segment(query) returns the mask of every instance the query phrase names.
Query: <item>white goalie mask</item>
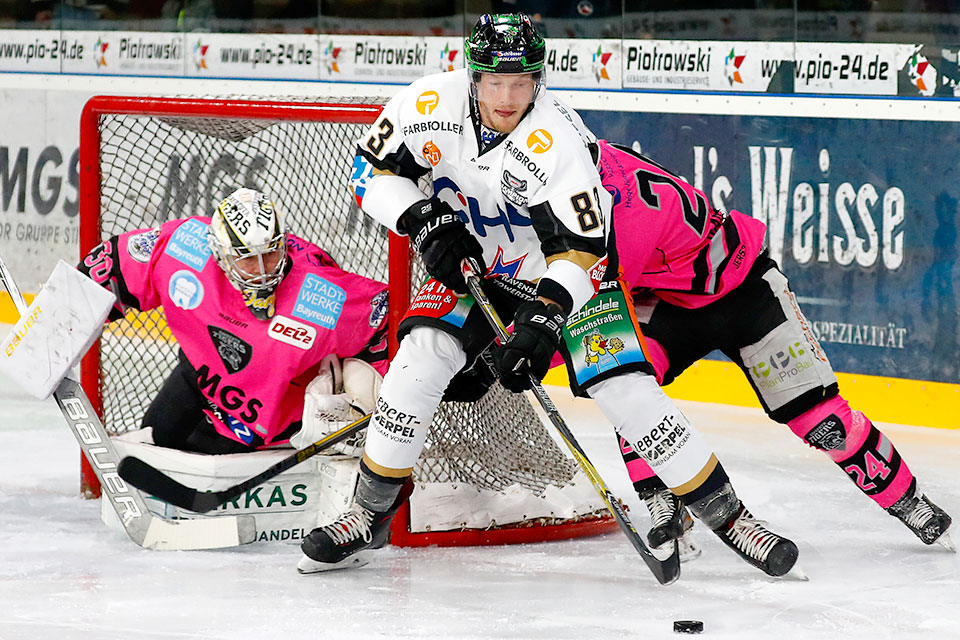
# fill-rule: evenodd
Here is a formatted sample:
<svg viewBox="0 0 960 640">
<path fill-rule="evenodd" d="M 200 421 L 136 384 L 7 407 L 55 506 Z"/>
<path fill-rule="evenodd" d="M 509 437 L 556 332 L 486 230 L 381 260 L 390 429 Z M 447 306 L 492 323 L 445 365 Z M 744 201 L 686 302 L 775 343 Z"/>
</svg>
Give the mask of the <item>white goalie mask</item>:
<svg viewBox="0 0 960 640">
<path fill-rule="evenodd" d="M 273 316 L 272 293 L 283 278 L 287 260 L 285 216 L 265 194 L 248 188 L 240 188 L 229 195 L 219 204 L 212 217 L 208 233 L 208 241 L 214 256 L 230 282 L 244 294 L 245 301 L 255 315 Z"/>
</svg>

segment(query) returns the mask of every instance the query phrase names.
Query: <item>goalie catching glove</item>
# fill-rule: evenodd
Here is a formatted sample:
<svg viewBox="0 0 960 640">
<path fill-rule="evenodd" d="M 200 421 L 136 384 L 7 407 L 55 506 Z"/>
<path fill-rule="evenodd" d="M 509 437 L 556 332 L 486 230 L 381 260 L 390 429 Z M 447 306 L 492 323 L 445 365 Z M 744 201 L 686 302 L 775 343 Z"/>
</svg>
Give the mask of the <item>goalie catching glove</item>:
<svg viewBox="0 0 960 640">
<path fill-rule="evenodd" d="M 301 430 L 290 438 L 291 445 L 297 448 L 303 448 L 315 442 L 372 412 L 378 395 L 382 377 L 371 365 L 359 359 L 347 358 L 341 363 L 335 355 L 330 355 L 322 362 L 320 372 L 306 388 Z M 361 457 L 365 440 L 365 430 L 361 430 L 354 437 L 330 447 L 332 452 L 352 457 Z"/>
<path fill-rule="evenodd" d="M 528 373 L 532 373 L 538 380 L 542 380 L 548 371 L 551 359 L 557 349 L 566 317 L 560 306 L 553 303 L 545 303 L 539 299 L 523 303 L 518 309 L 514 319 L 514 330 L 508 341 L 494 352 L 494 360 L 500 375 L 501 383 L 508 390 L 518 392 L 532 388 Z"/>
<path fill-rule="evenodd" d="M 470 233 L 458 214 L 447 204 L 436 198 L 430 198 L 413 204 L 402 214 L 397 223 L 398 230 L 408 235 L 414 247 L 421 257 L 428 273 L 439 282 L 459 294 L 466 294 L 467 288 L 460 267 L 463 259 L 472 258 L 483 268 L 482 248 L 478 240 Z"/>
</svg>

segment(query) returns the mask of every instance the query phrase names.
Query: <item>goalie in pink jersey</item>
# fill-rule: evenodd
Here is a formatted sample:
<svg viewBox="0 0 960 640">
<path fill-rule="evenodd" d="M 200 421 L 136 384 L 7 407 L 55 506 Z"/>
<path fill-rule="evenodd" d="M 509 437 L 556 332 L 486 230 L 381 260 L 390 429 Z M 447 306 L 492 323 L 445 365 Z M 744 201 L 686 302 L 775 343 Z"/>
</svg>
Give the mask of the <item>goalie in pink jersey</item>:
<svg viewBox="0 0 960 640">
<path fill-rule="evenodd" d="M 659 382 L 666 385 L 697 360 L 718 349 L 743 370 L 770 419 L 785 424 L 807 444 L 827 454 L 851 479 L 864 494 L 901 521 L 926 544 L 938 543 L 953 549 L 948 533 L 952 518 L 928 499 L 893 444 L 861 411 L 853 410 L 839 393 L 837 379 L 781 271 L 764 249 L 765 224 L 736 210 L 726 214 L 711 207 L 704 194 L 660 166 L 628 148 L 601 141 L 600 168 L 604 187 L 613 195 L 614 252 L 633 295 L 633 304 Z M 622 452 L 635 488 L 650 510 L 653 527 L 647 536 L 654 547 L 681 536 L 694 523 L 679 500 L 657 477 L 640 455 L 621 439 Z"/>
<path fill-rule="evenodd" d="M 81 262 L 78 269 L 116 294 L 117 302 L 109 320 L 121 318 L 127 309 L 146 310 L 161 307 L 180 348 L 178 362 L 143 416 L 143 427 L 152 427 L 154 444 L 189 451 L 215 454 L 244 452 L 289 443 L 312 443 L 338 422 L 351 421 L 372 410 L 379 380 L 386 367 L 386 286 L 380 283 L 343 270 L 319 247 L 287 232 L 284 215 L 265 194 L 243 187 L 222 200 L 211 218 L 193 217 L 169 221 L 157 228 L 135 230 L 112 237 L 91 251 Z"/>
</svg>

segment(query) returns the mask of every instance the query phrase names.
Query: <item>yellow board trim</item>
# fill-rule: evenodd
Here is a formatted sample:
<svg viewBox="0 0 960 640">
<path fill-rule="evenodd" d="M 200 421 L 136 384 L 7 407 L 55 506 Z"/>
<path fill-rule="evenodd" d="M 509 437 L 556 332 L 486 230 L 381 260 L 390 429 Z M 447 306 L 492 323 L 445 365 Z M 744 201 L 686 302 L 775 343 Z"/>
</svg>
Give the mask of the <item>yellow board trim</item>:
<svg viewBox="0 0 960 640">
<path fill-rule="evenodd" d="M 8 292 L 3 287 L 0 282 L 0 289 L 4 289 L 0 293 L 0 323 L 11 324 L 16 324 L 19 320 L 20 316 Z M 29 306 L 36 294 L 22 293 Z"/>
<path fill-rule="evenodd" d="M 960 385 L 858 374 L 836 373 L 841 393 L 854 409 L 862 410 L 872 421 L 950 429 L 960 429 Z M 700 360 L 664 389 L 669 398 L 759 408 L 759 403 L 753 390 L 738 367 L 730 362 Z M 550 370 L 544 380 L 545 384 L 564 386 L 568 385 L 565 367 L 561 366 Z"/>
</svg>

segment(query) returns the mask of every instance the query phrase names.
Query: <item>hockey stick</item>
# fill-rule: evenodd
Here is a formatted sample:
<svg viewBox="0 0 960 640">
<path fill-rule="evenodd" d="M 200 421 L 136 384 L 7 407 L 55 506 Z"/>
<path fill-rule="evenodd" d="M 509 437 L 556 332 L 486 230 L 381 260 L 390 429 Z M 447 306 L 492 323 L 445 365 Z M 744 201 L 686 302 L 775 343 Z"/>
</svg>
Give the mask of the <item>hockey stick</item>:
<svg viewBox="0 0 960 640">
<path fill-rule="evenodd" d="M 532 389 L 539 403 L 571 452 L 576 461 L 587 476 L 624 533 L 650 569 L 659 583 L 665 585 L 674 582 L 680 575 L 679 553 L 675 541 L 673 552 L 666 560 L 661 560 L 654 556 L 637 531 L 617 498 L 612 493 L 570 430 L 540 382 L 533 374 L 529 373 Z M 477 264 L 468 257 L 462 264 L 462 272 L 471 293 L 481 308 L 501 344 L 506 342 L 508 337 L 507 331 L 483 289 Z"/>
<path fill-rule="evenodd" d="M 271 479 L 290 468 L 318 454 L 357 433 L 367 426 L 372 414 L 367 414 L 358 420 L 295 452 L 247 480 L 219 491 L 201 491 L 185 486 L 141 459 L 131 456 L 121 459 L 118 470 L 120 477 L 132 485 L 153 496 L 171 504 L 198 513 L 206 513 L 216 508 L 222 504 Z"/>
<path fill-rule="evenodd" d="M 119 457 L 104 427 L 79 383 L 68 375 L 60 382 L 53 394 L 83 453 L 90 462 L 103 490 L 103 499 L 108 499 L 125 531 L 132 540 L 141 547 L 160 550 L 183 550 L 231 547 L 252 542 L 256 537 L 255 519 L 251 516 L 231 516 L 191 520 L 169 521 L 153 515 L 148 509 L 142 496 L 125 483 L 117 471 Z M 0 256 L 0 277 L 21 315 L 28 311 L 25 300 L 6 265 Z"/>
</svg>

